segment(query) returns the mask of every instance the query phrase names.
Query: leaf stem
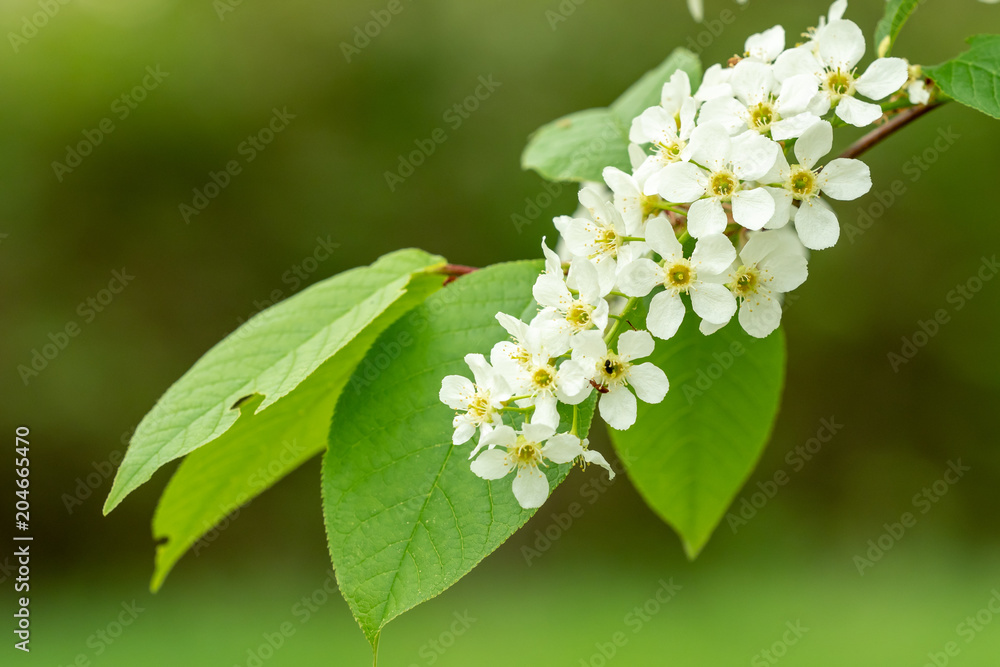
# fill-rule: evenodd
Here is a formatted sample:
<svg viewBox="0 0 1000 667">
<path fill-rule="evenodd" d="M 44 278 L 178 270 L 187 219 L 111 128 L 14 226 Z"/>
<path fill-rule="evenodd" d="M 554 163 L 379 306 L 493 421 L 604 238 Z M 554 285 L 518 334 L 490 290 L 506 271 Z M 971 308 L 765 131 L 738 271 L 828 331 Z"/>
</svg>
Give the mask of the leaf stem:
<svg viewBox="0 0 1000 667">
<path fill-rule="evenodd" d="M 604 338 L 606 344 L 609 346 L 617 334 L 628 313 L 633 309 L 639 301 L 639 298 L 635 297 L 630 297 L 623 309 L 611 328 L 607 333 Z"/>
</svg>

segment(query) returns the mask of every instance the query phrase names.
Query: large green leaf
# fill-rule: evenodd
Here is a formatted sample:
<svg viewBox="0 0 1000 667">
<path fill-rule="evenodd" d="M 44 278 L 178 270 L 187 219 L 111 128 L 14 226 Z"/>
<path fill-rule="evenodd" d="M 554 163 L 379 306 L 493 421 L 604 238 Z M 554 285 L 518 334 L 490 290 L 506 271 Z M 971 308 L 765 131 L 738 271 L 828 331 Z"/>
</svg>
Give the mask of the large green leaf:
<svg viewBox="0 0 1000 667">
<path fill-rule="evenodd" d="M 241 406 L 241 418 L 222 436 L 188 455 L 174 473 L 159 502 L 153 521 L 153 533 L 158 542 L 152 588 L 157 590 L 175 563 L 211 528 L 326 447 L 330 422 L 336 402 L 359 362 L 382 331 L 440 287 L 442 275 L 422 273 L 414 275 L 406 288 L 406 292 L 351 341 L 289 393 L 267 410 L 254 414 L 261 400 L 259 395 Z M 356 384 L 347 391 L 361 392 L 361 387 Z"/>
<path fill-rule="evenodd" d="M 443 259 L 417 250 L 403 250 L 387 255 L 368 267 L 357 268 L 326 280 L 256 315 L 205 354 L 156 404 L 137 427 L 103 510 L 109 513 L 126 495 L 149 479 L 158 468 L 207 444 L 228 431 L 240 415 L 239 405 L 252 401 L 258 414 L 287 394 L 371 324 L 382 313 L 403 295 L 412 275 L 442 265 Z"/>
<path fill-rule="evenodd" d="M 949 96 L 961 103 L 1000 120 L 1000 35 L 980 35 L 969 38 L 971 48 L 954 59 L 936 66 L 923 68 L 925 73 Z"/>
<path fill-rule="evenodd" d="M 784 339 L 781 330 L 762 340 L 745 335 L 737 321 L 707 338 L 698 331 L 697 318 L 689 314 L 676 336 L 668 341 L 658 340 L 652 361 L 666 372 L 672 386 L 663 402 L 654 406 L 640 402 L 635 426 L 626 431 L 610 430 L 613 443 L 634 484 L 649 506 L 680 534 L 688 556 L 694 559 L 708 540 L 736 493 L 750 475 L 769 437 L 779 406 L 785 367 Z"/>
<path fill-rule="evenodd" d="M 324 512 L 330 550 L 339 586 L 370 643 L 376 648 L 383 626 L 400 614 L 447 589 L 522 526 L 534 512 L 520 508 L 511 491 L 511 477 L 488 483 L 471 473 L 468 458 L 473 444 L 451 446 L 453 411 L 438 400 L 442 378 L 449 374 L 471 375 L 462 358 L 468 353 L 486 353 L 506 335 L 494 318 L 498 311 L 521 316 L 538 312 L 530 291 L 542 262 L 519 262 L 497 265 L 468 275 L 442 290 L 384 332 L 367 357 L 382 372 L 370 380 L 360 369 L 351 381 L 364 384 L 364 394 L 344 392 L 336 408 L 323 467 Z M 552 488 L 564 478 L 570 466 L 550 466 L 546 472 Z M 592 399 L 581 412 L 582 433 L 588 428 L 593 411 Z M 572 413 L 563 413 L 565 427 Z"/>
<path fill-rule="evenodd" d="M 910 16 L 920 5 L 922 0 L 887 0 L 884 15 L 877 24 L 875 34 L 875 48 L 879 50 L 879 56 L 884 57 L 890 55 L 895 42 L 903 26 Z M 888 41 L 883 50 L 883 43 L 887 38 Z"/>
<path fill-rule="evenodd" d="M 700 84 L 701 70 L 699 58 L 686 49 L 678 48 L 656 68 L 647 73 L 620 96 L 610 107 L 586 110 L 567 115 L 540 128 L 533 133 L 522 155 L 522 168 L 535 170 L 546 179 L 554 181 L 602 181 L 602 170 L 609 165 L 629 171 L 628 136 L 632 120 L 648 107 L 658 104 L 663 85 L 679 68 L 687 72 L 694 88 Z"/>
</svg>

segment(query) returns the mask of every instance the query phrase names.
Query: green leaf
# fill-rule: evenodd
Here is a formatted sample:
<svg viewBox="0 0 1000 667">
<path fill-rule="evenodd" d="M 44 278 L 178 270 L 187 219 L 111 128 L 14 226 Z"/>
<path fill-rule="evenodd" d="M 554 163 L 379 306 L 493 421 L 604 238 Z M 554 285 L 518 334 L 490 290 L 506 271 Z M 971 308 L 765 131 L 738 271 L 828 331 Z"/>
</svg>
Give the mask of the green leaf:
<svg viewBox="0 0 1000 667">
<path fill-rule="evenodd" d="M 210 543 L 199 539 L 231 513 L 233 520 L 247 503 L 326 447 L 330 422 L 336 402 L 358 364 L 381 332 L 441 286 L 442 276 L 435 274 L 415 274 L 407 285 L 406 292 L 352 340 L 318 368 L 291 392 L 277 401 L 270 409 L 254 414 L 261 401 L 260 395 L 242 405 L 240 419 L 222 436 L 188 455 L 174 473 L 159 502 L 153 521 L 154 538 L 165 542 L 158 543 L 152 589 L 157 591 L 174 565 L 193 544 L 197 553 Z M 356 384 L 352 391 L 361 390 Z"/>
<path fill-rule="evenodd" d="M 468 352 L 488 354 L 493 345 L 507 336 L 494 319 L 497 311 L 522 316 L 538 312 L 530 290 L 543 264 L 535 261 L 496 265 L 464 277 L 434 295 L 384 332 L 367 357 L 381 372 L 370 378 L 360 367 L 351 381 L 363 387 L 361 395 L 345 391 L 338 403 L 330 431 L 330 444 L 323 463 L 324 513 L 331 556 L 341 591 L 374 649 L 384 626 L 398 615 L 447 589 L 513 534 L 534 512 L 520 508 L 512 493 L 510 477 L 489 483 L 472 474 L 468 458 L 474 445 L 451 446 L 453 412 L 438 399 L 442 379 L 449 374 L 471 375 L 463 359 Z M 550 466 L 546 471 L 551 488 L 563 480 L 571 466 Z M 582 433 L 587 431 L 593 412 L 593 398 L 581 410 Z M 572 411 L 562 414 L 568 430 Z"/>
<path fill-rule="evenodd" d="M 656 68 L 647 73 L 620 96 L 610 107 L 586 110 L 570 114 L 543 126 L 533 133 L 522 155 L 522 169 L 533 169 L 546 179 L 553 181 L 601 181 L 603 168 L 611 165 L 627 171 L 631 168 L 628 153 L 628 136 L 632 120 L 645 109 L 659 103 L 662 87 L 679 68 L 688 73 L 694 90 L 701 82 L 701 69 L 698 57 L 686 49 L 678 48 Z"/>
<path fill-rule="evenodd" d="M 880 57 L 885 57 L 891 54 L 892 48 L 903 26 L 910 16 L 920 5 L 922 0 L 887 0 L 884 15 L 877 24 L 875 34 L 875 46 Z M 884 48 L 882 43 L 889 39 Z"/>
<path fill-rule="evenodd" d="M 255 316 L 206 353 L 154 406 L 137 428 L 104 507 L 106 514 L 163 465 L 191 452 L 223 435 L 238 420 L 240 404 L 252 403 L 256 415 L 286 395 L 345 346 L 404 294 L 412 275 L 442 265 L 443 259 L 417 250 L 403 250 L 383 257 L 370 266 L 354 269 L 321 282 Z"/>
<path fill-rule="evenodd" d="M 769 437 L 779 406 L 785 367 L 784 339 L 781 330 L 762 340 L 746 335 L 735 320 L 726 328 L 708 337 L 698 331 L 697 319 L 689 313 L 676 336 L 668 341 L 657 340 L 656 350 L 650 360 L 665 371 L 672 385 L 663 403 L 651 406 L 640 401 L 636 424 L 627 431 L 609 430 L 617 451 L 634 484 L 648 505 L 680 534 L 688 556 L 693 559 L 705 545 L 725 511 L 754 468 Z"/>
<path fill-rule="evenodd" d="M 933 67 L 923 67 L 924 72 L 940 87 L 943 92 L 960 103 L 982 112 L 994 118 L 1000 119 L 1000 35 L 980 35 L 969 38 L 971 48 L 954 59 Z"/>
</svg>

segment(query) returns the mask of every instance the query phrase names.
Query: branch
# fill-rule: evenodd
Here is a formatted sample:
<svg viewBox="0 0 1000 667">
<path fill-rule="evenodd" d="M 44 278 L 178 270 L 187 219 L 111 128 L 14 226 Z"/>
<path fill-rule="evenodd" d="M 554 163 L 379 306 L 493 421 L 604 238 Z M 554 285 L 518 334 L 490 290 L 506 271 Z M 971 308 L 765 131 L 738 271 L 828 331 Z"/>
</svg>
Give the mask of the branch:
<svg viewBox="0 0 1000 667">
<path fill-rule="evenodd" d="M 474 267 L 454 264 L 447 264 L 434 271 L 437 273 L 447 276 L 443 284 L 447 285 L 454 281 L 460 277 L 471 273 L 480 270 L 478 267 Z"/>
<path fill-rule="evenodd" d="M 865 135 L 845 150 L 839 157 L 843 158 L 855 158 L 862 154 L 879 143 L 893 133 L 920 117 L 941 106 L 944 102 L 937 102 L 932 104 L 911 107 L 901 112 L 884 124 Z"/>
</svg>

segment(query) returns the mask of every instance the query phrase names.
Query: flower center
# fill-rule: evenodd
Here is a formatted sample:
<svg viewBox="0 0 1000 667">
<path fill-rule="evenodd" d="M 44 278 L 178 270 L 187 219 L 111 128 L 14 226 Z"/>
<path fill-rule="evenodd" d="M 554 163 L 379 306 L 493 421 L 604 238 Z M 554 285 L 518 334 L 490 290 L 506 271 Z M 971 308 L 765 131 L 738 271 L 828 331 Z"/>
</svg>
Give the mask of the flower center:
<svg viewBox="0 0 1000 667">
<path fill-rule="evenodd" d="M 667 143 L 659 143 L 658 146 L 661 157 L 666 161 L 671 162 L 679 160 L 683 147 L 682 142 L 678 140 Z"/>
<path fill-rule="evenodd" d="M 852 95 L 855 89 L 855 81 L 852 73 L 837 69 L 828 71 L 823 82 L 823 89 L 828 92 L 834 101 L 838 100 L 842 97 Z"/>
<path fill-rule="evenodd" d="M 731 172 L 724 171 L 714 173 L 710 182 L 710 191 L 716 196 L 726 198 L 731 196 L 737 188 L 737 180 Z"/>
<path fill-rule="evenodd" d="M 617 248 L 619 241 L 617 233 L 611 228 L 602 228 L 596 233 L 594 242 L 597 250 L 595 256 L 602 255 L 609 255 L 614 256 L 617 252 Z"/>
<path fill-rule="evenodd" d="M 763 133 L 769 131 L 771 124 L 780 120 L 780 116 L 771 101 L 767 100 L 759 103 L 749 108 L 749 120 L 748 125 L 750 129 Z"/>
<path fill-rule="evenodd" d="M 755 266 L 740 266 L 737 271 L 735 280 L 731 288 L 734 294 L 738 297 L 745 298 L 757 292 L 760 280 L 759 272 Z"/>
<path fill-rule="evenodd" d="M 518 467 L 522 467 L 537 466 L 542 460 L 541 449 L 537 443 L 531 442 L 519 435 L 516 442 L 509 450 L 509 454 Z"/>
<path fill-rule="evenodd" d="M 621 360 L 616 354 L 609 352 L 608 356 L 598 364 L 598 374 L 601 386 L 606 387 L 613 384 L 617 384 L 622 381 L 628 369 L 629 365 Z"/>
<path fill-rule="evenodd" d="M 477 422 L 484 423 L 490 421 L 490 417 L 492 410 L 489 400 L 484 396 L 477 393 L 470 403 L 468 412 Z"/>
<path fill-rule="evenodd" d="M 813 171 L 798 165 L 794 165 L 791 170 L 788 182 L 788 187 L 795 198 L 800 200 L 805 199 L 813 195 L 816 184 L 816 179 Z"/>
<path fill-rule="evenodd" d="M 573 302 L 567 310 L 566 319 L 575 329 L 582 330 L 588 328 L 591 324 L 594 307 L 588 304 L 578 300 Z"/>
<path fill-rule="evenodd" d="M 696 273 L 690 264 L 688 259 L 677 261 L 665 268 L 665 279 L 664 283 L 666 287 L 675 289 L 680 292 L 687 292 L 690 288 L 696 277 Z"/>
<path fill-rule="evenodd" d="M 554 384 L 556 375 L 555 369 L 550 366 L 542 366 L 535 369 L 531 377 L 533 383 L 537 389 L 542 390 L 548 389 Z"/>
</svg>

